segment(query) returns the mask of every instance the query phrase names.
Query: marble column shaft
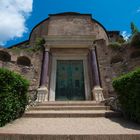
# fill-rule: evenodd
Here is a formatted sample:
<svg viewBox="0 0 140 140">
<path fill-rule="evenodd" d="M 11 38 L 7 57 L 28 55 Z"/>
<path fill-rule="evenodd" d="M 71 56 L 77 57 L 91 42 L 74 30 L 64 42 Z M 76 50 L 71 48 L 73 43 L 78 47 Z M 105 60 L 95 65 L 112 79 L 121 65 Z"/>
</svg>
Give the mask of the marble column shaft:
<svg viewBox="0 0 140 140">
<path fill-rule="evenodd" d="M 49 64 L 49 49 L 45 49 L 44 53 L 43 58 L 42 70 L 41 77 L 40 86 L 48 86 L 49 76 L 48 78 Z"/>
<path fill-rule="evenodd" d="M 91 64 L 92 62 L 92 72 L 95 80 L 94 81 L 94 86 L 100 86 L 100 82 L 99 73 L 97 61 L 97 58 L 95 48 L 92 48 L 91 51 L 91 55 L 92 59 Z"/>
</svg>

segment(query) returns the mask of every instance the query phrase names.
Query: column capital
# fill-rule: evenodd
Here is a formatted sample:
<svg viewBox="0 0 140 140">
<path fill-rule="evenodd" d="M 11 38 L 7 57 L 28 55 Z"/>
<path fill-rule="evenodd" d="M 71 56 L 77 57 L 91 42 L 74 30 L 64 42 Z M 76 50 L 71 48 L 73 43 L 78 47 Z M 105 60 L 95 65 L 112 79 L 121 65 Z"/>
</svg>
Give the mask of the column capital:
<svg viewBox="0 0 140 140">
<path fill-rule="evenodd" d="M 91 51 L 95 51 L 95 46 L 91 45 L 93 46 L 89 46 L 91 47 L 89 48 Z"/>
<path fill-rule="evenodd" d="M 91 49 L 89 50 L 95 51 L 96 43 L 94 40 L 89 48 Z"/>
<path fill-rule="evenodd" d="M 50 47 L 46 46 L 45 48 L 45 52 L 50 52 Z"/>
</svg>

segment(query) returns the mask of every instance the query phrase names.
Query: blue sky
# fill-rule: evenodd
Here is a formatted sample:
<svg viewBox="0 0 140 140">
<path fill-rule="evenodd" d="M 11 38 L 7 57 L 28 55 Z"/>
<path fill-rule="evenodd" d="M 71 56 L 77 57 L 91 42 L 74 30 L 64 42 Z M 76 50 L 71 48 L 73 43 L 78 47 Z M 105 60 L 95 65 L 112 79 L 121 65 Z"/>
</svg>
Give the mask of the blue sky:
<svg viewBox="0 0 140 140">
<path fill-rule="evenodd" d="M 64 0 L 0 0 L 0 21 L 4 21 L 0 24 L 0 44 L 5 46 L 6 47 L 13 45 L 20 42 L 28 39 L 30 32 L 34 26 L 44 19 L 48 17 L 48 14 L 58 13 L 65 12 L 73 12 L 88 13 L 92 14 L 95 19 L 102 23 L 104 27 L 108 30 L 115 30 L 126 31 L 126 35 L 130 33 L 130 22 L 133 21 L 137 26 L 140 30 L 140 0 L 86 0 L 68 0 L 70 1 Z"/>
</svg>

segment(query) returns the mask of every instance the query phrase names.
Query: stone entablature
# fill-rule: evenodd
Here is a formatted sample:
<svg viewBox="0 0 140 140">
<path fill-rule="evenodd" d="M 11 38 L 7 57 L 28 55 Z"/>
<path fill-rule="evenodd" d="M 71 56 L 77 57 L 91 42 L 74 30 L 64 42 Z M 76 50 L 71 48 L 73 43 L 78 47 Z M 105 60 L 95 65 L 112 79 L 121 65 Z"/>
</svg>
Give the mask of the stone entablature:
<svg viewBox="0 0 140 140">
<path fill-rule="evenodd" d="M 92 46 L 93 43 L 96 39 L 96 35 L 89 36 L 91 35 L 85 36 L 60 36 L 56 35 L 58 36 L 54 35 L 56 36 L 44 36 L 44 38 L 46 41 L 45 47 L 46 46 L 52 48 L 66 48 L 64 49 L 71 48 L 90 48 L 88 47 Z"/>
</svg>

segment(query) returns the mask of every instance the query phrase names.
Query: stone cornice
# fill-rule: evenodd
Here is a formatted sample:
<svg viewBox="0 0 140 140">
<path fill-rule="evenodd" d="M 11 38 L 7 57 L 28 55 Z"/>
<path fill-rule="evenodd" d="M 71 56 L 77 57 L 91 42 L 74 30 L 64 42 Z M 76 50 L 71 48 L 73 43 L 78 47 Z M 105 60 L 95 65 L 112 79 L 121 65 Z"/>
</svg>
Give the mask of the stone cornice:
<svg viewBox="0 0 140 140">
<path fill-rule="evenodd" d="M 73 48 L 77 48 L 81 47 L 82 48 L 86 48 L 93 43 L 94 40 L 96 40 L 96 36 L 94 35 L 92 35 L 88 36 L 90 35 L 84 36 L 86 35 L 82 36 L 54 36 L 50 35 L 52 36 L 44 36 L 44 38 L 46 41 L 45 47 L 46 46 L 50 46 L 50 48 L 58 47 L 58 48 L 60 47 L 65 48 L 69 48 L 69 47 Z"/>
</svg>

